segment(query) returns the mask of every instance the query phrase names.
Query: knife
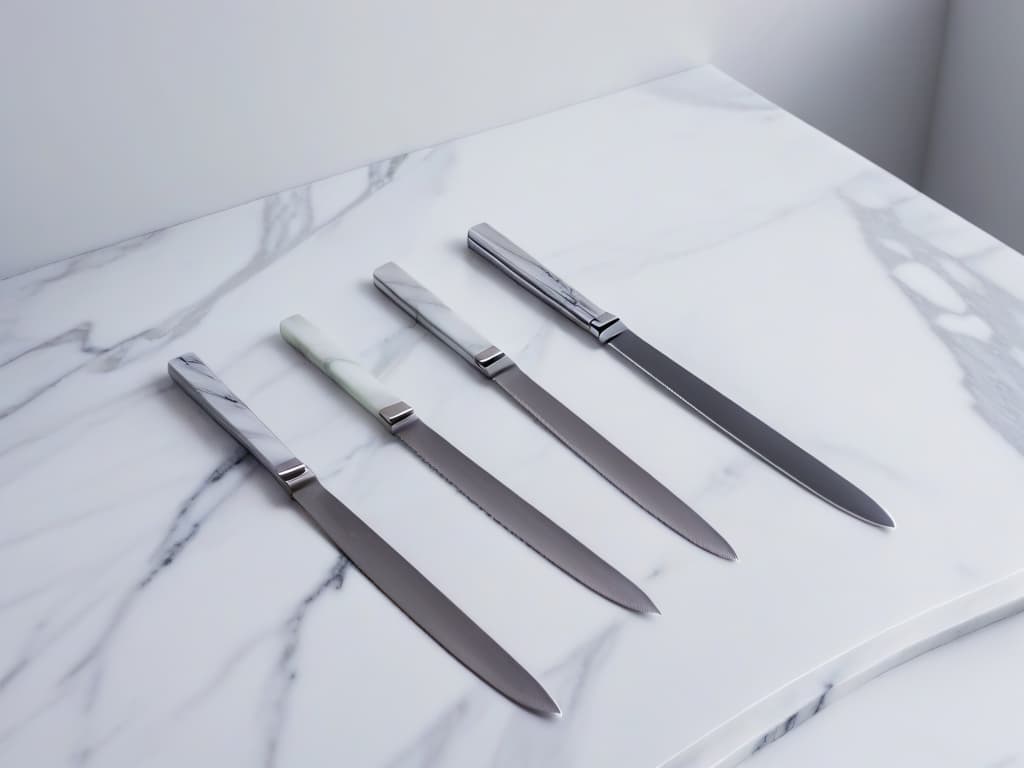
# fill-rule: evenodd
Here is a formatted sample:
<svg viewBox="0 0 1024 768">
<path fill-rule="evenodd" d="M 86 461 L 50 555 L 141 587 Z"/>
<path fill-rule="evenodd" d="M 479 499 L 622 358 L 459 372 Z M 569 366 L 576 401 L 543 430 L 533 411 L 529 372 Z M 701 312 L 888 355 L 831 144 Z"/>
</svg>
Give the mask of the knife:
<svg viewBox="0 0 1024 768">
<path fill-rule="evenodd" d="M 311 469 L 301 462 L 215 374 L 195 354 L 185 354 L 168 362 L 168 376 L 256 458 L 354 565 L 400 609 L 443 648 L 482 680 L 515 703 L 540 714 L 560 714 L 558 706 L 540 684 L 486 633 L 347 507 L 325 489 Z"/>
<path fill-rule="evenodd" d="M 563 571 L 610 601 L 637 612 L 659 612 L 650 598 L 638 587 L 573 537 L 477 465 L 419 419 L 411 406 L 388 392 L 384 385 L 350 358 L 315 326 L 299 314 L 281 321 L 281 336 L 298 350 L 383 424 L 429 466 L 507 530 Z"/>
<path fill-rule="evenodd" d="M 617 316 L 604 310 L 575 290 L 506 237 L 487 224 L 483 223 L 470 228 L 467 234 L 468 247 L 494 264 L 508 276 L 596 337 L 598 341 L 610 347 L 734 440 L 798 484 L 839 509 L 865 522 L 884 527 L 894 527 L 893 520 L 878 503 L 843 477 L 662 353 L 627 328 Z"/>
<path fill-rule="evenodd" d="M 599 473 L 642 508 L 680 535 L 709 552 L 725 559 L 736 560 L 736 553 L 723 537 L 692 509 L 575 414 L 531 379 L 506 355 L 483 338 L 437 297 L 394 262 L 379 267 L 373 274 L 376 287 L 485 376 L 493 381 L 517 403 Z"/>
</svg>

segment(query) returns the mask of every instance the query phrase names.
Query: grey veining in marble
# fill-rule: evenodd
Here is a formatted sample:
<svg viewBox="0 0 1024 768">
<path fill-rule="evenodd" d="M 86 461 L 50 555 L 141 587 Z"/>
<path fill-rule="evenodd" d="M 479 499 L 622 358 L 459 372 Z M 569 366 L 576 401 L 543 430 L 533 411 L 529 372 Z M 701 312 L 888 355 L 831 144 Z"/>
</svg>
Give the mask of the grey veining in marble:
<svg viewBox="0 0 1024 768">
<path fill-rule="evenodd" d="M 1006 259 L 1005 249 L 985 238 L 951 253 L 936 246 L 914 229 L 913 207 L 918 201 L 915 197 L 898 199 L 879 207 L 863 204 L 852 195 L 844 199 L 860 225 L 865 242 L 878 257 L 936 335 L 957 360 L 978 414 L 1020 452 L 1024 452 L 1024 413 L 1019 406 L 1024 400 L 1024 350 L 1020 345 L 1024 319 L 1019 296 L 1004 281 L 1020 286 L 1024 276 L 1024 265 L 1016 263 L 1019 259 Z M 910 223 L 904 220 L 903 209 L 911 208 Z"/>
<path fill-rule="evenodd" d="M 1021 256 L 710 67 L 703 67 L 555 113 L 394 159 L 0 281 L 0 752 L 2 765 L 176 766 L 587 766 L 729 765 L 794 739 L 793 730 L 899 662 L 1020 609 L 1024 486 L 1024 263 Z M 446 656 L 317 534 L 269 478 L 165 377 L 167 358 L 194 349 L 347 502 L 531 671 L 564 707 L 562 720 L 544 721 L 519 711 Z M 545 263 L 629 320 L 638 334 L 657 326 L 663 350 L 875 495 L 900 523 L 888 536 L 821 506 L 594 348 L 596 344 L 464 249 L 465 228 L 486 219 L 545 249 Z M 279 319 L 300 312 L 349 334 L 351 357 L 430 416 L 432 425 L 650 593 L 664 613 L 656 622 L 629 616 L 565 579 L 481 515 L 467 515 L 428 468 L 406 458 L 374 418 L 297 360 L 275 332 Z M 585 420 L 696 508 L 744 555 L 738 567 L 704 556 L 647 517 L 554 441 L 541 439 L 482 377 L 469 376 L 371 286 L 372 270 L 392 259 L 423 275 L 487 337 L 500 325 L 502 348 Z"/>
</svg>

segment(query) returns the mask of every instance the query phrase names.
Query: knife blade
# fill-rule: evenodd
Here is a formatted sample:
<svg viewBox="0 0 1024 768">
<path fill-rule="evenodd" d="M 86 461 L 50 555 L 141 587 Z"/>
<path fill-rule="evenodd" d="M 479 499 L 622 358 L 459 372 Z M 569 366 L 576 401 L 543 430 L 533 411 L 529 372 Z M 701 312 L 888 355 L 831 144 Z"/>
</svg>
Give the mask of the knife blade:
<svg viewBox="0 0 1024 768">
<path fill-rule="evenodd" d="M 506 274 L 611 348 L 728 436 L 786 476 L 831 505 L 862 521 L 882 527 L 894 527 L 894 522 L 887 512 L 867 494 L 826 465 L 630 331 L 617 316 L 604 310 L 568 285 L 513 242 L 485 222 L 470 228 L 467 234 L 468 247 L 494 264 Z"/>
<path fill-rule="evenodd" d="M 445 650 L 483 681 L 518 705 L 541 714 L 560 715 L 559 707 L 536 679 L 405 559 L 321 484 L 312 470 L 298 459 L 240 399 L 194 354 L 185 354 L 168 362 L 168 375 L 219 424 L 251 453 L 270 472 L 284 489 L 309 515 L 334 544 L 377 588 Z"/>
<path fill-rule="evenodd" d="M 356 363 L 314 325 L 299 314 L 281 321 L 281 336 L 380 421 L 423 461 L 499 524 L 554 565 L 596 593 L 621 606 L 637 612 L 659 612 L 652 601 L 639 587 L 458 450 L 423 422 L 409 405 L 386 390 L 383 384 Z"/>
<path fill-rule="evenodd" d="M 494 382 L 515 402 L 599 473 L 643 509 L 680 535 L 701 548 L 724 559 L 736 560 L 736 553 L 724 538 L 691 508 L 574 413 L 530 378 L 505 354 L 481 336 L 435 295 L 398 265 L 391 261 L 374 271 L 374 283 L 378 289 L 486 377 Z"/>
</svg>

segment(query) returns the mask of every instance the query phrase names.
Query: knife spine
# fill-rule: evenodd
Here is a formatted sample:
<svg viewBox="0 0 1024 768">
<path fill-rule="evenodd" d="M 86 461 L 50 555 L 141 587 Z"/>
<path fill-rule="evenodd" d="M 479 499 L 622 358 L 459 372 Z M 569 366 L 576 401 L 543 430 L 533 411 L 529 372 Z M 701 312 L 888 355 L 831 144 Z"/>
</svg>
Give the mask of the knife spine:
<svg viewBox="0 0 1024 768">
<path fill-rule="evenodd" d="M 484 338 L 439 298 L 396 263 L 390 262 L 377 268 L 373 274 L 375 286 L 417 322 L 486 376 L 492 378 L 513 365 L 512 361 L 499 349 Z"/>
<path fill-rule="evenodd" d="M 291 495 L 316 479 L 316 475 L 288 449 L 286 445 L 255 415 L 197 355 L 186 353 L 168 362 L 168 376 L 227 432 L 247 449 L 277 480 Z"/>
<path fill-rule="evenodd" d="M 616 315 L 606 311 L 570 286 L 515 243 L 486 223 L 480 223 L 470 228 L 467 233 L 467 244 L 470 249 L 490 261 L 516 282 L 540 298 L 596 337 L 603 343 L 624 331 L 626 327 Z"/>
</svg>

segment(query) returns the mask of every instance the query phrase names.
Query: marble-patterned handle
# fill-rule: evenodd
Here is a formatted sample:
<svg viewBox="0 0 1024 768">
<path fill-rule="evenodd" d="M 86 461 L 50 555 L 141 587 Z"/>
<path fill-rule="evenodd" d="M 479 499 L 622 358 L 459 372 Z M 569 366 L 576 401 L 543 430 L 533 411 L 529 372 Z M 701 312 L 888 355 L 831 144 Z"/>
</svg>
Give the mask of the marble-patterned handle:
<svg viewBox="0 0 1024 768">
<path fill-rule="evenodd" d="M 399 398 L 389 392 L 381 382 L 347 355 L 335 342 L 324 335 L 319 328 L 300 315 L 293 315 L 280 322 L 280 333 L 285 340 L 299 351 L 368 411 L 387 422 L 387 418 L 382 412 L 402 402 Z"/>
<path fill-rule="evenodd" d="M 491 376 L 512 365 L 502 352 L 480 335 L 434 294 L 393 261 L 376 268 L 373 274 L 375 286 L 423 326 L 484 374 Z"/>
<path fill-rule="evenodd" d="M 493 263 L 518 283 L 545 301 L 602 341 L 606 341 L 626 328 L 615 315 L 607 312 L 575 290 L 518 246 L 488 224 L 482 223 L 469 228 L 467 235 L 467 246 Z"/>
<path fill-rule="evenodd" d="M 195 354 L 185 354 L 168 362 L 169 377 L 192 398 L 222 427 L 240 443 L 288 489 L 290 480 L 300 475 L 307 477 L 313 476 L 294 455 L 248 407 Z"/>
</svg>

